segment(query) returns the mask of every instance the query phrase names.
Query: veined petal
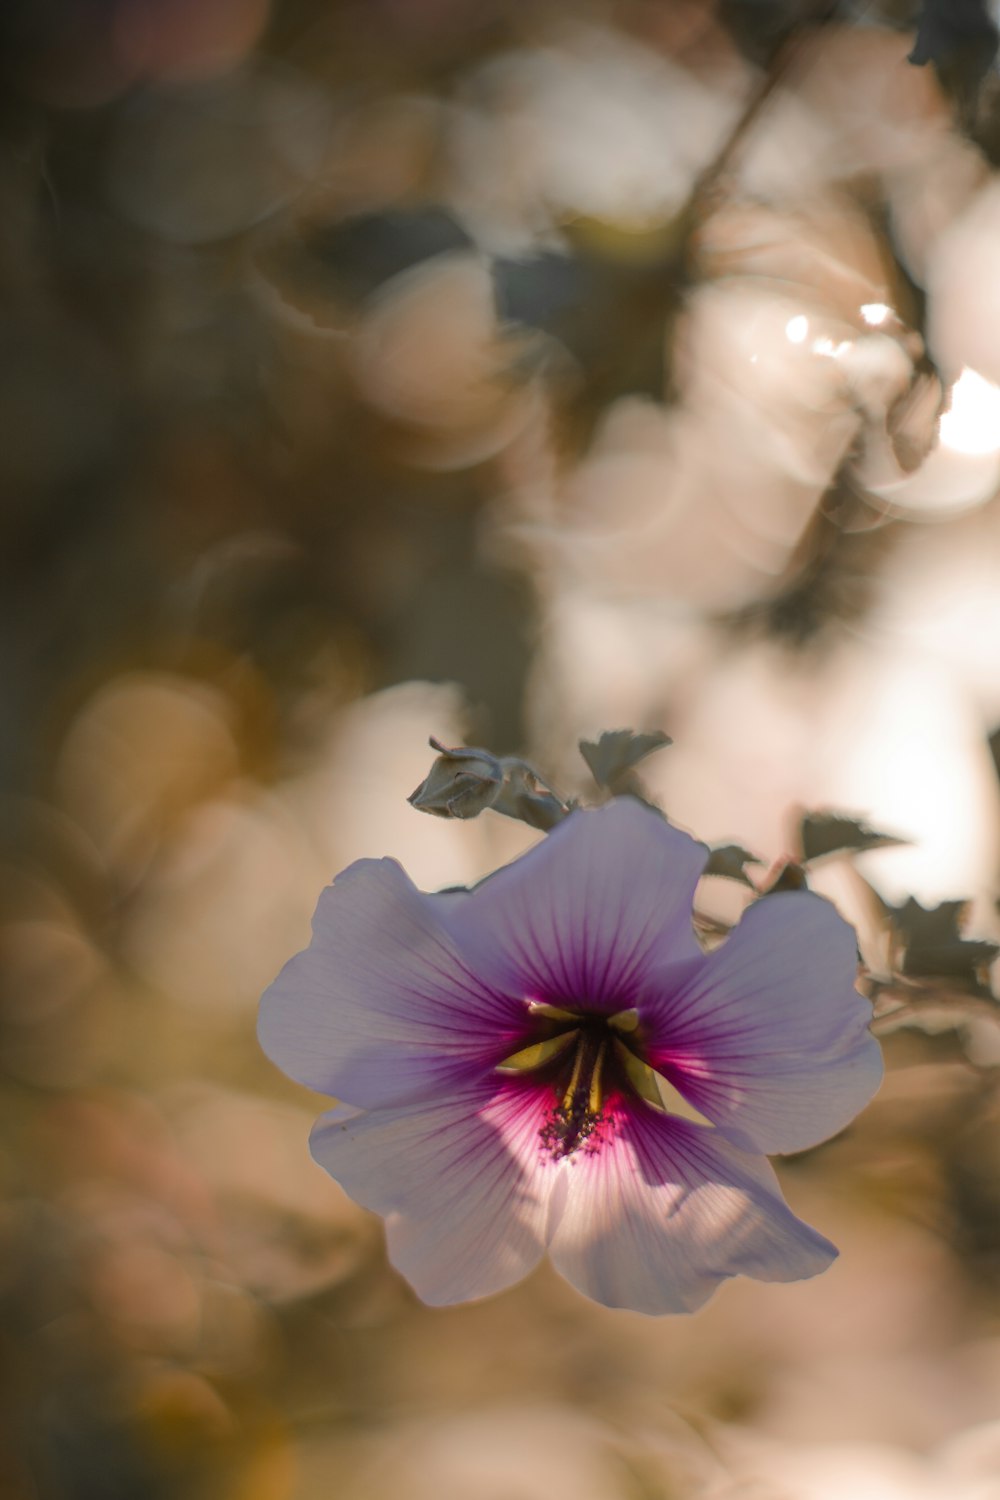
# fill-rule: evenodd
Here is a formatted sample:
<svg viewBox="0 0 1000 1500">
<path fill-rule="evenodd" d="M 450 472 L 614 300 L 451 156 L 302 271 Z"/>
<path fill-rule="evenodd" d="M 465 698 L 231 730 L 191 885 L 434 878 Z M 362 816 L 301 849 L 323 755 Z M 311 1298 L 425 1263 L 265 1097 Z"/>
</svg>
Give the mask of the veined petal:
<svg viewBox="0 0 1000 1500">
<path fill-rule="evenodd" d="M 692 931 L 693 894 L 707 857 L 707 849 L 635 799 L 621 798 L 597 810 L 574 812 L 525 855 L 482 882 L 448 918 L 449 926 L 471 966 L 502 982 L 505 989 L 539 1001 L 586 1004 L 591 1010 L 614 1013 L 634 1004 L 651 969 L 662 964 L 688 961 L 701 954 Z"/>
<path fill-rule="evenodd" d="M 441 1099 L 398 1108 L 361 1112 L 342 1108 L 320 1117 L 310 1139 L 313 1156 L 359 1203 L 385 1216 L 389 1258 L 425 1302 L 439 1306 L 482 1297 L 501 1290 L 524 1277 L 541 1259 L 548 1196 L 556 1173 L 540 1152 L 539 1132 L 547 1099 L 536 1091 L 504 1084 L 466 1088 Z"/>
<path fill-rule="evenodd" d="M 310 946 L 290 960 L 262 998 L 258 1032 L 263 1049 L 291 1078 L 365 1109 L 399 1103 L 481 1076 L 516 1048 L 524 1031 L 524 1006 L 487 983 L 471 970 L 440 921 L 434 897 L 418 891 L 395 860 L 360 860 L 343 872 L 320 896 Z M 447 907 L 453 911 L 468 898 L 448 898 Z"/>
<path fill-rule="evenodd" d="M 577 1151 L 565 1166 L 565 1200 L 550 1242 L 550 1256 L 556 1268 L 584 1294 L 604 1304 L 654 1314 L 688 1312 L 700 1307 L 722 1280 L 742 1273 L 768 1282 L 805 1279 L 825 1270 L 838 1253 L 828 1241 L 793 1215 L 782 1197 L 778 1181 L 766 1160 L 738 1151 L 716 1132 L 632 1103 L 619 1109 L 613 1134 L 595 1152 Z"/>
<path fill-rule="evenodd" d="M 797 1151 L 823 1141 L 847 1124 L 871 1099 L 882 1078 L 881 1051 L 868 1031 L 872 1008 L 854 987 L 856 940 L 853 931 L 829 902 L 806 892 L 772 895 L 751 906 L 727 940 L 677 982 L 665 972 L 659 992 L 642 1010 L 651 1031 L 648 1054 L 650 1062 L 735 1143 L 752 1151 L 769 1153 Z"/>
</svg>

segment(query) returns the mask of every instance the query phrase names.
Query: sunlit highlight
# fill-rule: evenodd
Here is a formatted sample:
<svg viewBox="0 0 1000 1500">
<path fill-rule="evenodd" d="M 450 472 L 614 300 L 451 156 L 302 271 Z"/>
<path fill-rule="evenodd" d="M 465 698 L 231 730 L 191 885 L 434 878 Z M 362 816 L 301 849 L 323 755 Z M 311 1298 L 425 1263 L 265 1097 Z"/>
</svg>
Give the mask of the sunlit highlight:
<svg viewBox="0 0 1000 1500">
<path fill-rule="evenodd" d="M 846 340 L 835 343 L 831 338 L 825 336 L 815 339 L 812 345 L 813 352 L 823 357 L 837 359 L 841 358 L 850 351 L 853 346 L 852 341 Z"/>
<path fill-rule="evenodd" d="M 983 455 L 1000 451 L 1000 389 L 970 368 L 965 367 L 952 389 L 950 406 L 940 419 L 940 441 L 955 452 L 973 455 Z"/>
<path fill-rule="evenodd" d="M 997 832 L 993 817 L 982 815 L 990 793 L 991 766 L 985 764 L 974 719 L 967 714 L 957 692 L 942 697 L 945 688 L 932 669 L 897 658 L 888 659 L 877 690 L 858 717 L 865 727 L 853 736 L 833 792 L 846 803 L 872 808 L 880 826 L 895 829 L 911 842 L 865 855 L 865 864 L 880 891 L 894 901 L 913 895 L 925 903 L 938 902 L 981 881 L 986 884 L 997 859 Z"/>
</svg>

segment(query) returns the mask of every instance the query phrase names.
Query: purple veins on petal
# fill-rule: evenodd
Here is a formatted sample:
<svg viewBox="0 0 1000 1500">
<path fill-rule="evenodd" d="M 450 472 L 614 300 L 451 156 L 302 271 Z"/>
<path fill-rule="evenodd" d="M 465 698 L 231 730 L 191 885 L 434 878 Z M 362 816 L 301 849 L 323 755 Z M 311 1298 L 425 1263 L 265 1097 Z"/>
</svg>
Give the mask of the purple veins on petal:
<svg viewBox="0 0 1000 1500">
<path fill-rule="evenodd" d="M 571 815 L 525 856 L 495 874 L 449 917 L 449 927 L 471 961 L 515 993 L 541 989 L 536 998 L 585 1002 L 600 1010 L 620 1010 L 634 1003 L 649 973 L 659 965 L 700 955 L 692 926 L 693 896 L 709 851 L 640 803 L 626 798 L 598 810 Z"/>
<path fill-rule="evenodd" d="M 438 1306 L 489 1295 L 523 1278 L 542 1257 L 551 1174 L 546 1174 L 537 1143 L 542 1125 L 541 1100 L 518 1088 L 481 1086 L 456 1090 L 446 1099 L 360 1113 L 335 1111 L 319 1119 L 311 1140 L 312 1155 L 358 1202 L 385 1216 L 390 1258 L 424 1301 Z"/>
<path fill-rule="evenodd" d="M 806 892 L 772 896 L 750 907 L 726 941 L 674 986 L 669 975 L 658 994 L 653 992 L 643 1012 L 650 1034 L 650 1062 L 736 1143 L 765 1153 L 797 1151 L 816 1144 L 844 1127 L 872 1097 L 882 1078 L 881 1052 L 868 1029 L 872 1007 L 855 988 L 856 950 L 853 931 L 830 903 Z"/>
<path fill-rule="evenodd" d="M 566 1203 L 549 1250 L 555 1267 L 580 1290 L 601 1303 L 652 1313 L 693 1311 L 703 1303 L 722 1280 L 741 1274 L 772 1281 L 796 1280 L 819 1274 L 836 1258 L 836 1248 L 789 1211 L 769 1163 L 733 1148 L 717 1132 L 632 1107 L 623 1113 L 612 1150 L 581 1157 L 577 1171 L 569 1173 Z"/>
<path fill-rule="evenodd" d="M 363 860 L 350 867 L 322 894 L 314 920 L 311 946 L 291 959 L 262 998 L 258 1030 L 263 1050 L 296 1081 L 364 1108 L 386 1105 L 429 1094 L 495 1066 L 523 1028 L 523 1007 L 518 998 L 493 987 L 489 974 L 473 969 L 442 922 L 437 898 L 418 891 L 394 860 Z"/>
</svg>

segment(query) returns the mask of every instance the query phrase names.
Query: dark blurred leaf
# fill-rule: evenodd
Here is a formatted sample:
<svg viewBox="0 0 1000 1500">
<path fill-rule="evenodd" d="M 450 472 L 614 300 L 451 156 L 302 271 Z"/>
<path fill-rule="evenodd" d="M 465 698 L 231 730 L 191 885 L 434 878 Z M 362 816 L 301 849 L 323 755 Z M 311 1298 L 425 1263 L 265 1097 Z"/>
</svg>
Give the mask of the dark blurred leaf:
<svg viewBox="0 0 1000 1500">
<path fill-rule="evenodd" d="M 808 881 L 806 872 L 801 864 L 795 861 L 789 860 L 778 869 L 764 893 L 765 896 L 787 892 L 808 890 Z"/>
<path fill-rule="evenodd" d="M 865 516 L 870 514 L 870 504 L 855 475 L 857 452 L 853 446 L 844 456 L 787 561 L 785 569 L 768 592 L 734 611 L 726 621 L 736 632 L 762 633 L 800 650 L 818 639 L 829 626 L 861 618 L 873 604 L 874 580 L 885 542 L 880 529 L 864 525 Z"/>
<path fill-rule="evenodd" d="M 498 317 L 503 322 L 513 322 L 555 334 L 564 334 L 567 320 L 561 315 L 579 309 L 593 291 L 594 270 L 574 255 L 546 252 L 529 258 L 517 259 L 498 257 L 491 263 Z"/>
<path fill-rule="evenodd" d="M 669 348 L 667 330 L 680 305 L 683 287 L 681 244 L 672 224 L 660 225 L 648 235 L 634 235 L 580 218 L 565 226 L 569 244 L 565 253 L 548 252 L 522 259 L 499 257 L 492 263 L 498 318 L 544 333 L 560 345 L 572 376 L 563 392 L 568 429 L 576 443 L 585 447 L 607 406 L 621 395 L 636 394 L 662 401 L 666 385 L 665 353 Z"/>
<path fill-rule="evenodd" d="M 615 791 L 639 762 L 651 753 L 672 743 L 671 738 L 663 732 L 637 733 L 629 729 L 603 732 L 597 742 L 580 741 L 579 748 L 598 786 Z"/>
<path fill-rule="evenodd" d="M 703 873 L 707 875 L 713 875 L 734 880 L 747 886 L 752 889 L 756 889 L 746 872 L 745 865 L 762 863 L 759 858 L 738 845 L 725 845 L 712 849 Z"/>
<path fill-rule="evenodd" d="M 1000 35 L 984 0 L 925 0 L 920 16 L 916 40 L 908 61 L 918 66 L 932 62 L 942 87 L 956 102 L 967 126 L 972 122 L 979 90 L 996 57 Z"/>
<path fill-rule="evenodd" d="M 844 852 L 859 853 L 867 850 L 904 844 L 906 840 L 874 830 L 859 820 L 835 813 L 808 813 L 803 816 L 800 827 L 800 839 L 803 861 L 807 863 L 833 853 Z"/>
<path fill-rule="evenodd" d="M 998 944 L 989 941 L 964 939 L 960 932 L 970 903 L 963 900 L 946 901 L 933 908 L 925 908 L 912 897 L 902 906 L 893 910 L 892 915 L 895 928 L 903 946 L 902 972 L 910 977 L 935 976 L 951 979 L 983 993 L 990 993 L 985 971 L 998 953 Z"/>
<path fill-rule="evenodd" d="M 940 65 L 952 62 L 957 57 L 967 53 L 968 61 L 976 66 L 980 77 L 984 75 L 996 55 L 998 39 L 997 27 L 989 14 L 985 0 L 925 0 L 920 14 L 916 39 L 908 60 L 919 67 L 930 62 Z"/>
<path fill-rule="evenodd" d="M 769 62 L 801 17 L 802 6 L 799 0 L 720 0 L 719 9 L 722 21 L 736 41 L 742 53 L 756 64 L 763 65 Z"/>
<path fill-rule="evenodd" d="M 943 393 L 940 379 L 935 372 L 924 372 L 916 376 L 910 387 L 889 409 L 886 421 L 887 429 L 896 461 L 905 472 L 911 473 L 921 465 L 936 445 L 939 431 L 938 423 L 943 403 Z"/>
<path fill-rule="evenodd" d="M 313 228 L 306 240 L 307 251 L 331 273 L 340 292 L 359 301 L 370 295 L 393 277 L 437 255 L 471 248 L 472 242 L 468 234 L 446 210 L 433 204 L 408 210 L 388 210 L 349 218 L 334 224 Z"/>
<path fill-rule="evenodd" d="M 1000 776 L 1000 728 L 997 728 L 989 737 L 988 744 L 993 760 L 994 766 L 999 778 Z"/>
</svg>

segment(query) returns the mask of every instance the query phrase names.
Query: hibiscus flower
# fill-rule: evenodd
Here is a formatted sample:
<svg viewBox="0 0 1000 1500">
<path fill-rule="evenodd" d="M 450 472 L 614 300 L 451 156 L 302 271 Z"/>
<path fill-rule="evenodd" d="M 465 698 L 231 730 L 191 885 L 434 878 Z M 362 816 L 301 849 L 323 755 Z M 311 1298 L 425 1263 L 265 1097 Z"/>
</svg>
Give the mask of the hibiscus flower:
<svg viewBox="0 0 1000 1500">
<path fill-rule="evenodd" d="M 871 1008 L 854 987 L 856 949 L 853 931 L 829 902 L 804 891 L 771 895 L 753 904 L 720 947 L 705 953 L 694 936 L 691 905 L 708 850 L 641 803 L 625 798 L 593 811 L 575 811 L 538 845 L 467 892 L 421 893 L 394 860 L 360 860 L 321 894 L 309 947 L 290 960 L 263 998 L 260 1022 L 262 1048 L 291 1078 L 342 1101 L 318 1121 L 311 1138 L 313 1156 L 355 1200 L 385 1217 L 390 1258 L 426 1303 L 447 1304 L 495 1293 L 525 1276 L 546 1252 L 568 1281 L 600 1303 L 655 1313 L 693 1311 L 723 1279 L 739 1274 L 776 1282 L 811 1277 L 829 1266 L 837 1250 L 789 1210 L 765 1154 L 801 1151 L 839 1131 L 867 1102 L 881 1081 L 881 1052 L 868 1030 Z"/>
</svg>

